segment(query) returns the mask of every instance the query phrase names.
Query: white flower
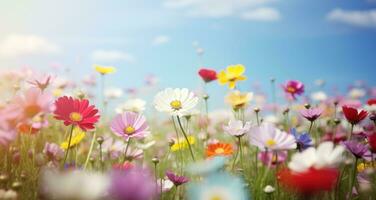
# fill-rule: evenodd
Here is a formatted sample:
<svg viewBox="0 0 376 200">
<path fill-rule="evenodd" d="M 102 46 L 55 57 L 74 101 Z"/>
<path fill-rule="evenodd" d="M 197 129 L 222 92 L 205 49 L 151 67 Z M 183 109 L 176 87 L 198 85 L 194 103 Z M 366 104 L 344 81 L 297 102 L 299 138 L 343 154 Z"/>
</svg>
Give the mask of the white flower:
<svg viewBox="0 0 376 200">
<path fill-rule="evenodd" d="M 197 104 L 199 99 L 198 98 L 194 93 L 185 88 L 182 89 L 178 88 L 174 89 L 170 88 L 167 88 L 156 95 L 154 99 L 154 105 L 157 110 L 161 112 L 165 112 L 171 114 L 169 115 L 178 116 L 184 116 L 188 114 L 190 114 L 190 112 Z"/>
<path fill-rule="evenodd" d="M 313 92 L 311 95 L 312 100 L 317 101 L 323 101 L 327 100 L 327 96 L 325 92 L 321 91 L 316 91 L 318 92 Z"/>
<path fill-rule="evenodd" d="M 121 114 L 127 111 L 130 111 L 139 113 L 145 110 L 146 101 L 145 101 L 141 99 L 138 98 L 134 99 L 130 99 L 125 102 L 116 108 L 116 112 L 119 114 Z"/>
<path fill-rule="evenodd" d="M 107 99 L 115 99 L 120 98 L 123 94 L 123 90 L 120 88 L 108 88 L 110 89 L 106 89 L 105 94 L 104 94 Z"/>
<path fill-rule="evenodd" d="M 244 125 L 243 122 L 239 120 L 230 120 L 227 126 L 223 126 L 224 131 L 233 136 L 241 136 L 248 132 L 250 130 L 251 126 L 250 122 L 246 122 Z"/>
<path fill-rule="evenodd" d="M 52 199 L 62 200 L 65 199 L 90 200 L 103 199 L 108 189 L 110 182 L 110 178 L 102 174 L 92 172 L 88 172 L 77 170 L 62 173 L 57 171 L 49 170 L 44 171 L 41 177 L 41 191 L 47 196 Z"/>
<path fill-rule="evenodd" d="M 268 194 L 273 193 L 275 190 L 275 188 L 270 185 L 268 185 L 264 188 L 264 192 Z"/>
<path fill-rule="evenodd" d="M 278 129 L 273 125 L 268 123 L 264 123 L 259 126 L 252 127 L 249 134 L 250 138 L 250 143 L 258 147 L 263 150 L 267 148 L 267 149 L 272 150 L 281 150 L 296 149 L 297 145 L 295 139 L 292 135 Z"/>
<path fill-rule="evenodd" d="M 317 149 L 311 147 L 302 152 L 295 153 L 292 157 L 290 162 L 289 162 L 288 166 L 292 171 L 299 172 L 303 172 L 307 170 L 312 167 L 316 169 L 326 168 L 330 167 L 334 167 L 338 164 L 343 161 L 342 153 L 344 152 L 345 148 L 342 146 L 336 146 L 335 148 L 333 142 L 324 142 L 319 145 Z"/>
<path fill-rule="evenodd" d="M 158 179 L 158 185 L 161 186 L 162 190 L 162 192 L 167 192 L 171 190 L 174 186 L 174 183 L 168 179 Z"/>
<path fill-rule="evenodd" d="M 366 91 L 364 89 L 358 88 L 354 88 L 350 90 L 348 94 L 348 96 L 354 99 L 358 99 L 364 97 L 366 95 Z"/>
<path fill-rule="evenodd" d="M 369 106 L 368 104 L 364 106 L 364 109 L 371 113 L 376 113 L 376 104 L 370 105 Z"/>
</svg>

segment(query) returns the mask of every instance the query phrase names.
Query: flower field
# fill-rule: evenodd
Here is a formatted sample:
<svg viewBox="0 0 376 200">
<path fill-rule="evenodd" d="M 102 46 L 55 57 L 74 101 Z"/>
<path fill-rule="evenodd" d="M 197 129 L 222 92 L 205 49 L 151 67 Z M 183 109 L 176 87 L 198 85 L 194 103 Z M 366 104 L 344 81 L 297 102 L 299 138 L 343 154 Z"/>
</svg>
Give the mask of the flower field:
<svg viewBox="0 0 376 200">
<path fill-rule="evenodd" d="M 95 65 L 91 68 L 95 76 L 75 82 L 65 79 L 55 72 L 42 72 L 33 69 L 7 70 L 1 74 L 0 137 L 0 199 L 100 200 L 104 199 L 125 200 L 176 200 L 181 199 L 200 200 L 297 199 L 376 199 L 376 88 L 357 83 L 352 86 L 344 93 L 327 93 L 321 90 L 307 92 L 305 83 L 298 80 L 286 80 L 270 79 L 268 96 L 261 92 L 239 89 L 250 81 L 244 65 L 237 64 L 225 67 L 219 71 L 204 67 L 189 76 L 198 78 L 203 83 L 201 88 L 156 88 L 154 79 L 150 76 L 145 86 L 154 98 L 145 100 L 142 95 L 125 95 L 122 90 L 110 89 L 106 81 L 118 71 L 115 67 Z M 212 98 L 209 85 L 225 89 L 227 94 L 220 99 Z M 213 109 L 211 105 L 225 101 L 221 109 Z"/>
</svg>

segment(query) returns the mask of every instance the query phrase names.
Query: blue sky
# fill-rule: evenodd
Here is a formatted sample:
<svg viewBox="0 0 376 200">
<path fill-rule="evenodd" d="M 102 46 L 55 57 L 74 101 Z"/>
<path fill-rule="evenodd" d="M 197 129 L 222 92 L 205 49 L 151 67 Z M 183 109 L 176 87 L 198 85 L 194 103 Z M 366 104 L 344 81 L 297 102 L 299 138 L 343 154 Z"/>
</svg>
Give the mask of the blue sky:
<svg viewBox="0 0 376 200">
<path fill-rule="evenodd" d="M 72 78 L 79 80 L 85 74 L 92 72 L 92 64 L 112 65 L 118 67 L 118 73 L 114 75 L 108 84 L 120 87 L 135 87 L 141 85 L 146 75 L 152 73 L 159 77 L 161 87 L 184 87 L 195 88 L 200 82 L 196 75 L 198 68 L 202 65 L 217 69 L 224 69 L 227 65 L 240 63 L 246 66 L 249 79 L 241 88 L 248 89 L 254 80 L 267 87 L 269 77 L 276 77 L 279 83 L 289 79 L 298 79 L 312 86 L 315 79 L 325 79 L 329 84 L 344 87 L 356 80 L 363 80 L 372 85 L 376 85 L 374 75 L 376 71 L 375 53 L 376 49 L 376 1 L 372 0 L 303 0 L 140 0 L 104 1 L 85 0 L 79 1 L 69 0 L 57 2 L 44 0 L 28 1 L 1 1 L 0 11 L 2 15 L 0 22 L 0 68 L 5 69 L 21 66 L 25 64 L 46 70 L 51 63 L 58 63 L 74 71 Z M 204 53 L 201 60 L 196 53 L 196 48 L 204 48 Z M 224 92 L 225 88 L 214 85 L 209 88 L 218 92 Z M 33 41 L 27 49 L 24 44 Z"/>
</svg>

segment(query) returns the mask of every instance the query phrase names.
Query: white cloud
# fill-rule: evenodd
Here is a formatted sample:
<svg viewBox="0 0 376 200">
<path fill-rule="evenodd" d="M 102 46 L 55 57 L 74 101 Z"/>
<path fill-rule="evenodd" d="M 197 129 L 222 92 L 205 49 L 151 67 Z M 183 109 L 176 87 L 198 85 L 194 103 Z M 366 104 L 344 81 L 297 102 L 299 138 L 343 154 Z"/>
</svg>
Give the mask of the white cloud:
<svg viewBox="0 0 376 200">
<path fill-rule="evenodd" d="M 168 8 L 179 9 L 185 10 L 185 12 L 188 16 L 197 17 L 222 18 L 223 17 L 237 16 L 241 13 L 245 12 L 252 9 L 256 9 L 270 3 L 278 0 L 164 0 L 164 6 Z M 262 21 L 265 17 L 261 19 Z"/>
<path fill-rule="evenodd" d="M 129 53 L 116 50 L 95 50 L 91 55 L 91 59 L 96 62 L 107 62 L 124 61 L 129 62 L 131 63 L 135 61 L 135 58 L 130 54 Z"/>
<path fill-rule="evenodd" d="M 152 44 L 155 45 L 161 45 L 169 42 L 170 40 L 170 38 L 168 36 L 164 35 L 159 35 L 161 36 L 156 36 L 153 40 Z"/>
<path fill-rule="evenodd" d="M 273 8 L 263 7 L 264 8 L 259 8 L 252 10 L 247 11 L 242 14 L 242 18 L 246 20 L 259 21 L 278 21 L 281 17 L 279 11 Z"/>
<path fill-rule="evenodd" d="M 56 44 L 52 43 L 45 38 L 39 36 L 33 35 L 20 35 L 16 34 L 14 35 L 10 35 L 0 41 L 0 54 L 2 57 L 11 58 L 28 55 L 39 55 L 54 54 L 59 52 L 60 48 Z"/>
<path fill-rule="evenodd" d="M 364 11 L 356 10 L 352 10 L 354 11 L 348 10 L 343 10 L 338 8 L 333 10 L 327 15 L 327 19 L 331 21 L 343 23 L 355 26 L 366 27 L 376 27 L 376 9 L 370 10 L 362 10 Z"/>
</svg>

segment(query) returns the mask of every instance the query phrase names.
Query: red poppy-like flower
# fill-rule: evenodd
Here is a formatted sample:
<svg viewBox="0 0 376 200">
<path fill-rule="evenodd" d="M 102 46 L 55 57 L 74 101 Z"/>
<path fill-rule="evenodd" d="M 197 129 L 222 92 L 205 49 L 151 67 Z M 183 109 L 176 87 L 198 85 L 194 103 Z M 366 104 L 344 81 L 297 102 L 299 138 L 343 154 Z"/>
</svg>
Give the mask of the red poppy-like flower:
<svg viewBox="0 0 376 200">
<path fill-rule="evenodd" d="M 376 153 L 376 132 L 374 132 L 374 133 L 368 136 L 368 143 L 370 147 L 371 151 Z"/>
<path fill-rule="evenodd" d="M 217 74 L 215 70 L 202 68 L 203 69 L 200 69 L 198 73 L 201 78 L 207 83 L 217 79 Z"/>
<path fill-rule="evenodd" d="M 94 124 L 99 120 L 100 116 L 97 110 L 94 105 L 89 105 L 89 101 L 86 99 L 74 99 L 71 97 L 64 96 L 59 98 L 55 102 L 56 109 L 54 112 L 55 118 L 59 120 L 63 120 L 65 126 L 74 125 L 79 126 L 82 130 L 86 131 L 94 128 Z"/>
<path fill-rule="evenodd" d="M 339 170 L 330 168 L 316 169 L 312 168 L 307 171 L 303 172 L 294 172 L 290 170 L 285 168 L 278 172 L 278 181 L 289 190 L 295 191 L 305 195 L 309 195 L 317 192 L 324 191 L 329 191 L 333 189 L 336 185 L 339 174 Z"/>
<path fill-rule="evenodd" d="M 371 106 L 371 105 L 375 105 L 376 103 L 376 98 L 371 98 L 373 99 L 369 99 L 367 102 L 367 104 Z"/>
<path fill-rule="evenodd" d="M 343 106 L 342 109 L 345 116 L 348 122 L 352 124 L 353 125 L 357 124 L 367 117 L 368 113 L 368 112 L 364 110 L 360 110 L 358 113 L 358 110 L 354 108 L 346 106 Z"/>
</svg>

